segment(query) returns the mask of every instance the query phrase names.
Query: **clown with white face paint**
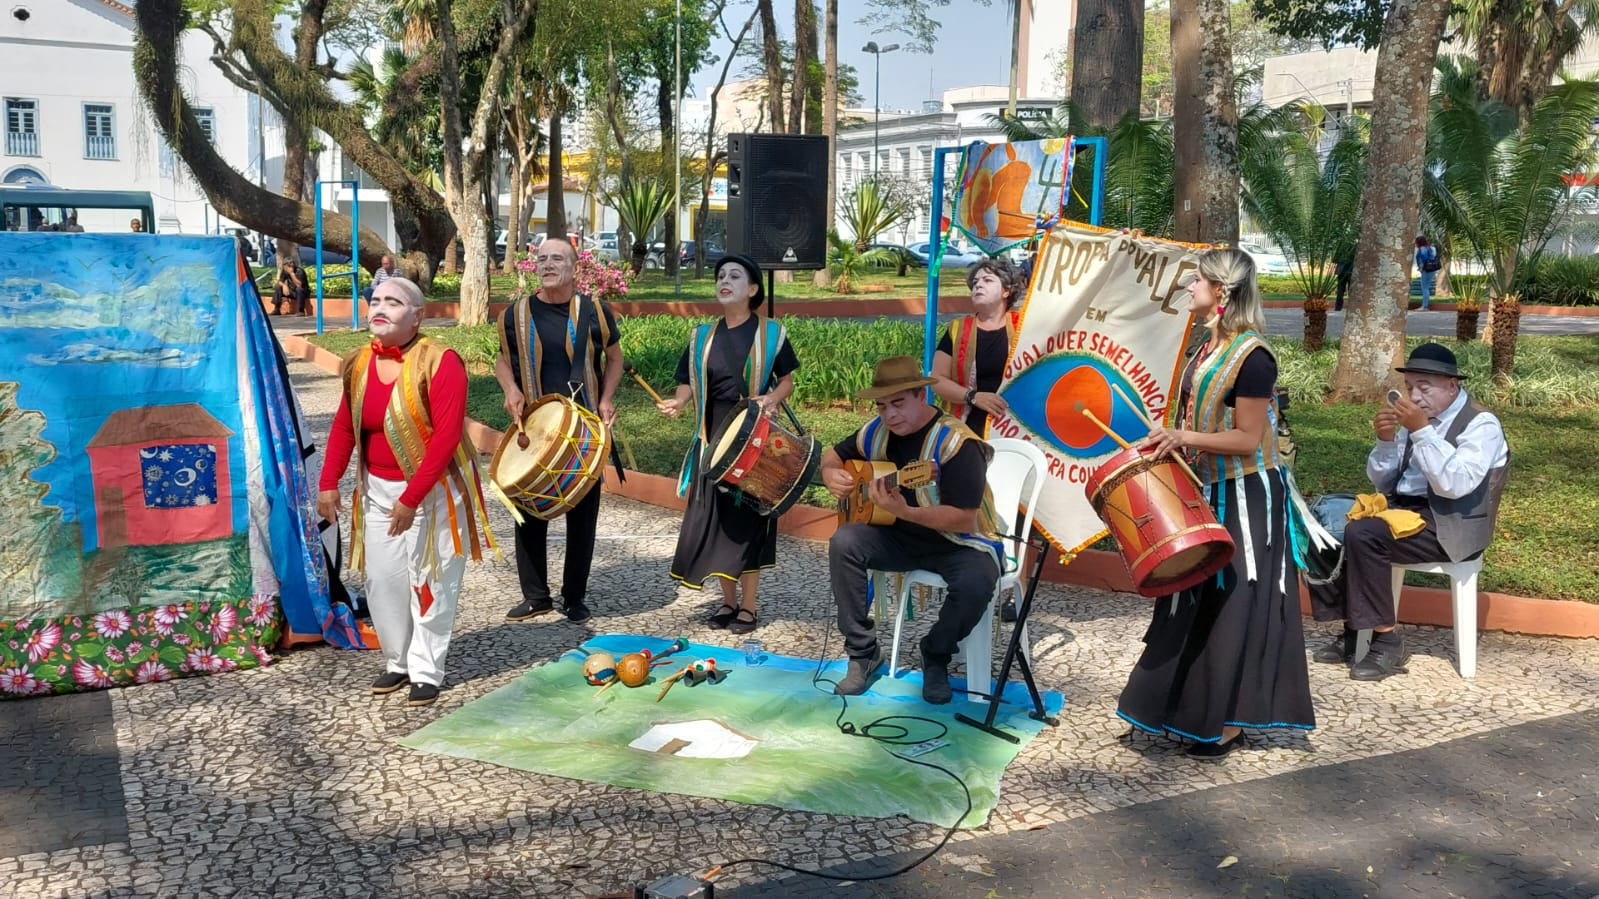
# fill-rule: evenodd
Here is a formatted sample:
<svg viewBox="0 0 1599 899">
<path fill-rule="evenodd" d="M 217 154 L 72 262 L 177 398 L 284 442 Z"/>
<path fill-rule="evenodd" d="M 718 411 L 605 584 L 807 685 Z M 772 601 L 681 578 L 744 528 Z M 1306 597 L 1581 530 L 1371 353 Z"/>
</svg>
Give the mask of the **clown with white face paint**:
<svg viewBox="0 0 1599 899">
<path fill-rule="evenodd" d="M 746 498 L 722 490 L 703 469 L 701 456 L 720 423 L 753 400 L 765 414 L 773 414 L 793 391 L 793 374 L 800 364 L 781 324 L 758 314 L 764 297 L 760 266 L 748 258 L 734 254 L 717 261 L 715 296 L 723 312 L 721 321 L 695 328 L 675 374 L 679 385 L 674 396 L 657 404 L 662 413 L 674 418 L 691 407 L 696 413 L 697 433 L 686 457 L 678 493 L 688 498 L 670 574 L 676 581 L 699 590 L 709 578 L 719 581 L 722 603 L 707 621 L 711 627 L 746 635 L 757 628 L 756 602 L 761 570 L 775 566 L 776 516 L 762 516 Z"/>
<path fill-rule="evenodd" d="M 340 370 L 344 394 L 330 433 L 320 483 L 318 514 L 332 522 L 342 510 L 339 483 L 353 455 L 356 461 L 356 485 L 352 511 L 351 569 L 367 573 L 367 596 L 387 669 L 371 686 L 373 695 L 389 695 L 410 684 L 408 705 L 421 706 L 436 701 L 443 678 L 467 553 L 475 560 L 494 545 L 483 506 L 477 454 L 463 436 L 467 381 L 462 359 L 419 334 L 424 298 L 417 284 L 396 276 L 375 287 L 367 310 L 372 343 L 346 357 Z"/>
</svg>

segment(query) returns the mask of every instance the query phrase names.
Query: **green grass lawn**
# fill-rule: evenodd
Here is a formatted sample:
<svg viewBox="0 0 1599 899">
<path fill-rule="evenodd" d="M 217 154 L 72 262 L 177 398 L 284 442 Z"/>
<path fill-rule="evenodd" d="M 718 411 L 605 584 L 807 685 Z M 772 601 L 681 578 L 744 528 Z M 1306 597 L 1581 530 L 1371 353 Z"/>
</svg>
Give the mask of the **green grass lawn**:
<svg viewBox="0 0 1599 899">
<path fill-rule="evenodd" d="M 1488 348 L 1476 344 L 1458 348 L 1470 389 L 1482 388 L 1482 396 L 1504 423 L 1512 451 L 1512 471 L 1499 518 L 1499 536 L 1486 554 L 1483 589 L 1531 596 L 1599 602 L 1599 390 L 1590 373 L 1599 369 L 1599 337 L 1522 337 L 1518 349 L 1518 378 L 1502 396 L 1487 388 Z M 1276 339 L 1282 363 L 1281 382 L 1292 391 L 1287 416 L 1299 448 L 1295 474 L 1305 493 L 1369 491 L 1363 465 L 1372 443 L 1371 421 L 1377 406 L 1354 404 L 1326 405 L 1321 403 L 1336 357 L 1336 344 L 1313 355 L 1303 353 L 1294 340 Z M 619 432 L 640 471 L 675 476 L 692 435 L 690 421 L 664 419 L 638 384 L 626 378 L 619 393 Z M 847 354 L 878 355 L 863 348 L 872 342 L 902 353 L 916 326 L 899 323 L 838 323 L 827 327 L 858 330 L 859 349 L 808 350 L 803 341 L 794 341 L 804 366 L 796 376 L 803 396 L 807 377 L 842 382 L 815 359 L 824 355 L 834 369 Z M 687 333 L 688 321 L 664 316 L 623 320 L 624 349 L 659 392 L 671 389 L 674 355 L 668 348 L 644 347 L 646 332 L 662 337 L 663 318 Z M 866 407 L 851 410 L 838 403 L 811 401 L 796 409 L 802 420 L 827 445 L 844 438 L 865 420 Z M 497 385 L 479 360 L 469 389 L 469 415 L 501 430 L 508 424 Z M 487 329 L 453 328 L 431 334 L 445 343 L 481 355 Z M 331 332 L 314 341 L 339 353 L 365 341 L 361 333 Z M 825 505 L 820 488 L 812 487 L 806 499 Z M 827 330 L 829 344 L 845 339 Z"/>
</svg>

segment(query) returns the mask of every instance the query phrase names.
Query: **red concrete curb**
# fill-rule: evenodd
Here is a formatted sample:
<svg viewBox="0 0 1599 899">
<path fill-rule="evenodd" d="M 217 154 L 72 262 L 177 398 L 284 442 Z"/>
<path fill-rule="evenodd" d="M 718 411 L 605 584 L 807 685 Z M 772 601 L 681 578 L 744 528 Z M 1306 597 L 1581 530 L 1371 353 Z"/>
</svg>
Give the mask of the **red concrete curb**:
<svg viewBox="0 0 1599 899">
<path fill-rule="evenodd" d="M 1599 637 L 1599 604 L 1525 597 L 1480 591 L 1478 601 L 1478 628 L 1540 636 Z M 1068 564 L 1060 564 L 1058 556 L 1045 564 L 1044 581 L 1118 592 L 1133 592 L 1131 581 L 1118 553 L 1087 549 Z M 1406 585 L 1400 606 L 1400 621 L 1412 624 L 1451 626 L 1454 618 L 1449 590 Z M 676 478 L 629 471 L 625 485 L 608 478 L 603 485 L 608 493 L 666 508 L 682 510 L 686 503 L 676 495 Z M 811 506 L 794 506 L 779 519 L 779 531 L 792 536 L 821 540 L 829 538 L 835 528 L 836 512 Z M 296 334 L 279 339 L 287 353 L 336 375 L 340 357 Z M 480 452 L 491 453 L 500 441 L 502 433 L 468 418 L 467 431 Z M 1301 590 L 1301 609 L 1308 616 L 1310 608 L 1308 594 Z"/>
</svg>

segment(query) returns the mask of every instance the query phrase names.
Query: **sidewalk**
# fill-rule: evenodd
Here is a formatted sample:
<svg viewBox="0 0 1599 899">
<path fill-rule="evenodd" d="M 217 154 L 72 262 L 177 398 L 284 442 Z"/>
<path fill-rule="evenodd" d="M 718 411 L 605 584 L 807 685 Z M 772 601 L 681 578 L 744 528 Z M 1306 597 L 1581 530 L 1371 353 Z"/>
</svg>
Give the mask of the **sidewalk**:
<svg viewBox="0 0 1599 899">
<path fill-rule="evenodd" d="M 581 626 L 550 618 L 510 625 L 502 617 L 518 597 L 511 563 L 469 566 L 446 687 L 437 705 L 417 710 L 366 691 L 382 664 L 376 655 L 318 647 L 294 651 L 260 670 L 0 706 L 0 897 L 427 896 L 587 896 L 752 855 L 806 867 L 889 866 L 903 853 L 926 852 L 943 831 L 903 820 L 841 818 L 571 781 L 402 749 L 395 741 L 601 632 L 639 632 L 730 645 L 741 639 L 702 625 L 717 600 L 673 586 L 666 574 L 678 526 L 677 514 L 607 496 L 589 601 L 597 617 Z M 1000 803 L 985 829 L 960 833 L 926 865 L 894 881 L 839 887 L 761 867 L 737 866 L 717 880 L 719 894 L 741 896 L 1190 896 L 1599 895 L 1595 728 L 1599 723 L 1599 642 L 1483 634 L 1475 680 L 1455 675 L 1450 630 L 1406 627 L 1412 673 L 1375 684 L 1351 682 L 1337 666 L 1310 666 L 1319 728 L 1310 734 L 1256 735 L 1250 749 L 1213 764 L 1186 759 L 1174 744 L 1125 735 L 1113 705 L 1137 654 L 1151 605 L 1136 596 L 1041 586 L 1031 627 L 1040 685 L 1066 695 L 1061 722 L 1031 742 L 1006 772 Z M 760 636 L 770 651 L 806 657 L 838 654 L 823 543 L 783 539 L 777 568 L 763 577 Z M 290 369 L 313 428 L 325 434 L 338 395 L 335 380 L 296 360 Z M 563 553 L 557 524 L 550 568 L 559 572 Z M 509 539 L 509 519 L 495 511 L 495 532 Z"/>
</svg>

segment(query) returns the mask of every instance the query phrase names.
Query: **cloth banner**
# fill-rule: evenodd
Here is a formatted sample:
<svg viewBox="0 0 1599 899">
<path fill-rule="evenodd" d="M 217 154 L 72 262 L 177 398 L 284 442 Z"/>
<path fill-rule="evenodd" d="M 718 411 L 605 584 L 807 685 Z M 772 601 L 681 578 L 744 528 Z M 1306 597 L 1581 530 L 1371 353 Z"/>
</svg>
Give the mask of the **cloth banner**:
<svg viewBox="0 0 1599 899">
<path fill-rule="evenodd" d="M 953 228 L 967 236 L 989 256 L 1030 240 L 1056 223 L 1064 206 L 1071 172 L 1070 138 L 996 144 L 973 142 L 962 153 Z"/>
<path fill-rule="evenodd" d="M 306 444 L 280 352 L 236 243 L 231 237 L 66 233 L 0 233 L 0 697 L 73 691 L 253 667 L 270 661 L 269 650 L 287 620 L 340 646 L 360 646 L 352 619 L 331 607 L 303 459 Z"/>
<path fill-rule="evenodd" d="M 1029 292 L 999 392 L 1009 406 L 1008 414 L 991 417 L 989 436 L 1026 439 L 1042 449 L 1048 460 L 1048 471 L 1035 521 L 1059 550 L 1075 554 L 1108 532 L 1085 497 L 1084 485 L 1097 466 L 1122 448 L 1076 408 L 1079 403 L 1131 444 L 1149 433 L 1139 413 L 1160 422 L 1175 399 L 1177 379 L 1190 322 L 1185 287 L 1196 269 L 1195 246 L 1065 222 L 1054 227 L 1042 243 Z"/>
</svg>

